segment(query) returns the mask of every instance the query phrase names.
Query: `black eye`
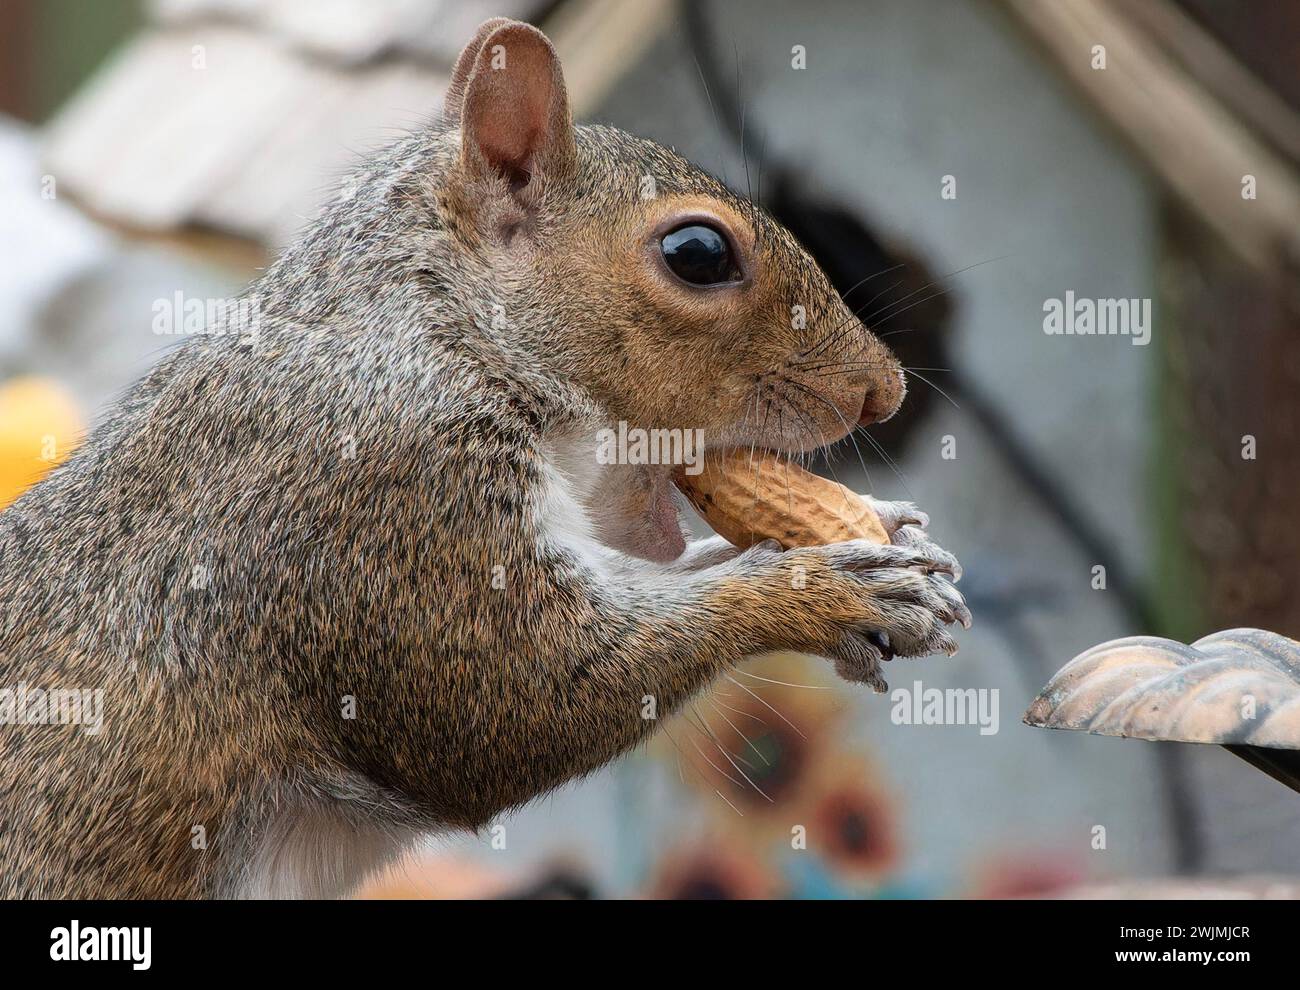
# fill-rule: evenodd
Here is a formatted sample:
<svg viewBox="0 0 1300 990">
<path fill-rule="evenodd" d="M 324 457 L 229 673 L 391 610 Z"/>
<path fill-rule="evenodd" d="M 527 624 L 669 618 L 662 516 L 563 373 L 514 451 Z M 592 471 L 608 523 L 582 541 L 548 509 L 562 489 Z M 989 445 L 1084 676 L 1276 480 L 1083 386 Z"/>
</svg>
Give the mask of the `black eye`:
<svg viewBox="0 0 1300 990">
<path fill-rule="evenodd" d="M 662 236 L 661 249 L 667 265 L 678 277 L 693 285 L 706 286 L 735 280 L 740 277 L 727 240 L 717 229 L 701 224 L 689 224 Z"/>
</svg>

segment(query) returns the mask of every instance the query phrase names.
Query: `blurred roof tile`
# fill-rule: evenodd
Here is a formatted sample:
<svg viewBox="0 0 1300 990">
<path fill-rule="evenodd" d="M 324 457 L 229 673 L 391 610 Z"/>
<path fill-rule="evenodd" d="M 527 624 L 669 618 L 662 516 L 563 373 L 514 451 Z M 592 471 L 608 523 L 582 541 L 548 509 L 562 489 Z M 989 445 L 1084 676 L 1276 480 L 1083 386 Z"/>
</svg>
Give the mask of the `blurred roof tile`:
<svg viewBox="0 0 1300 990">
<path fill-rule="evenodd" d="M 316 214 L 325 200 L 332 196 L 339 180 L 363 155 L 419 124 L 440 107 L 447 80 L 439 74 L 406 63 L 379 67 L 360 82 L 318 69 L 304 76 L 306 82 L 276 127 L 229 180 L 211 190 L 196 212 L 203 223 L 255 237 L 272 246 L 285 244 L 302 224 Z"/>
<path fill-rule="evenodd" d="M 152 9 L 156 18 L 174 25 L 219 19 L 244 24 L 305 52 L 344 65 L 364 64 L 388 53 L 401 52 L 413 57 L 429 59 L 448 67 L 480 22 L 496 15 L 528 20 L 548 6 L 547 0 L 153 0 Z"/>
<path fill-rule="evenodd" d="M 440 107 L 450 63 L 432 54 L 406 55 L 394 51 L 442 34 L 442 27 L 429 23 L 431 12 L 462 12 L 477 24 L 479 4 L 456 0 L 438 2 L 329 0 L 307 4 L 298 0 L 154 0 L 163 25 L 149 28 L 119 53 L 67 104 L 46 131 L 45 165 L 71 193 L 96 214 L 135 227 L 162 231 L 197 222 L 278 245 L 318 209 L 340 176 L 359 155 L 429 118 Z M 472 30 L 456 28 L 447 45 L 460 45 Z"/>
<path fill-rule="evenodd" d="M 304 69 L 278 48 L 249 31 L 216 26 L 182 32 L 150 31 L 131 44 L 63 110 L 47 132 L 46 159 L 50 171 L 95 211 L 143 227 L 171 227 L 192 218 L 196 206 L 213 186 L 238 169 L 283 118 L 304 83 Z"/>
</svg>

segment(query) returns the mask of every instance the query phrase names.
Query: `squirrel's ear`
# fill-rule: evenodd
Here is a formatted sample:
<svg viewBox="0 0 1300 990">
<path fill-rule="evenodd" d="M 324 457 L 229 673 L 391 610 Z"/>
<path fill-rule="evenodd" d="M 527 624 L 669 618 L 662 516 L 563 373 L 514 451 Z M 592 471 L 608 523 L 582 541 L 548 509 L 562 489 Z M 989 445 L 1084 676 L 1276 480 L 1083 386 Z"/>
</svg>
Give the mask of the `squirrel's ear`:
<svg viewBox="0 0 1300 990">
<path fill-rule="evenodd" d="M 503 175 L 516 190 L 527 185 L 537 173 L 553 179 L 571 175 L 576 159 L 576 145 L 563 76 L 556 51 L 542 32 L 522 22 L 508 21 L 489 30 L 478 45 L 464 88 L 460 117 L 462 138 L 461 163 L 468 173 Z M 460 76 L 462 68 L 459 59 L 455 73 Z M 448 101 L 456 94 L 449 89 Z"/>
<path fill-rule="evenodd" d="M 498 27 L 511 23 L 510 19 L 502 17 L 495 17 L 483 22 L 476 31 L 473 37 L 460 53 L 456 61 L 444 99 L 444 117 L 447 122 L 455 124 L 460 121 L 464 98 L 468 82 L 476 63 L 478 55 L 487 37 Z"/>
</svg>

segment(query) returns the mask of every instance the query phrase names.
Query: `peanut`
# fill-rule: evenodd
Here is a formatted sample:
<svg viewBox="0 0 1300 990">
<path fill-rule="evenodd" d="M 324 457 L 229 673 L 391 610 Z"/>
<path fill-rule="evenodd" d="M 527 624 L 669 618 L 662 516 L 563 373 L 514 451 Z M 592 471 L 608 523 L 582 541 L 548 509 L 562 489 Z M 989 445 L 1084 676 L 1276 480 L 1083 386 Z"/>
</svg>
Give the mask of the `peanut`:
<svg viewBox="0 0 1300 990">
<path fill-rule="evenodd" d="M 775 539 L 785 548 L 815 546 L 855 539 L 866 539 L 884 545 L 891 541 L 881 521 L 865 500 L 844 486 L 811 473 L 770 452 L 738 449 L 708 453 L 701 474 L 688 475 L 680 468 L 673 473 L 676 485 L 715 531 L 742 550 L 767 539 Z"/>
</svg>

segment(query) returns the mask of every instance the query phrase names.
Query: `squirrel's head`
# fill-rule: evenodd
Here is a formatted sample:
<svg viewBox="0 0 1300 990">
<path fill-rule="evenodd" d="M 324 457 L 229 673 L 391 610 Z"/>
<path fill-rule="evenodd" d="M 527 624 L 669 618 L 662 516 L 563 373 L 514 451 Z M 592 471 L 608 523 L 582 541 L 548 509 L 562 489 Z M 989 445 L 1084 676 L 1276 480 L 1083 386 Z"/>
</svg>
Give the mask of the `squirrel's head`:
<svg viewBox="0 0 1300 990">
<path fill-rule="evenodd" d="M 484 23 L 458 60 L 446 98 L 447 138 L 460 143 L 439 191 L 440 212 L 465 253 L 486 269 L 483 281 L 530 311 L 518 314 L 561 366 L 617 418 L 645 427 L 702 428 L 707 445 L 757 444 L 785 451 L 809 451 L 895 413 L 905 392 L 899 362 L 844 303 L 813 259 L 787 231 L 756 206 L 671 151 L 609 127 L 574 127 L 557 54 L 542 32 L 522 23 L 501 19 Z"/>
</svg>

